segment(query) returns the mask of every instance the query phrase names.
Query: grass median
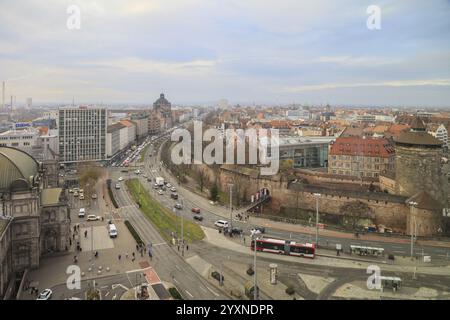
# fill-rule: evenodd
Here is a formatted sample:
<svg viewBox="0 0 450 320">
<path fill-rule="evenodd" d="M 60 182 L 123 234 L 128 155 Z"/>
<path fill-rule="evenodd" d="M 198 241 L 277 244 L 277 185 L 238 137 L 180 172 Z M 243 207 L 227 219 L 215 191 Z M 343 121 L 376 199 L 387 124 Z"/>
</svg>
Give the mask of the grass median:
<svg viewBox="0 0 450 320">
<path fill-rule="evenodd" d="M 130 192 L 132 197 L 135 202 L 140 203 L 140 210 L 147 216 L 163 237 L 165 239 L 170 242 L 172 232 L 179 234 L 181 226 L 181 219 L 171 211 L 164 207 L 152 197 L 148 193 L 137 179 L 126 180 L 127 187 Z M 184 239 L 189 242 L 196 240 L 200 240 L 204 238 L 204 233 L 200 226 L 193 222 L 184 219 Z M 142 193 L 139 193 L 140 189 Z"/>
<path fill-rule="evenodd" d="M 140 162 L 144 162 L 146 153 L 147 153 L 149 147 L 148 143 L 142 150 L 140 154 Z"/>
</svg>

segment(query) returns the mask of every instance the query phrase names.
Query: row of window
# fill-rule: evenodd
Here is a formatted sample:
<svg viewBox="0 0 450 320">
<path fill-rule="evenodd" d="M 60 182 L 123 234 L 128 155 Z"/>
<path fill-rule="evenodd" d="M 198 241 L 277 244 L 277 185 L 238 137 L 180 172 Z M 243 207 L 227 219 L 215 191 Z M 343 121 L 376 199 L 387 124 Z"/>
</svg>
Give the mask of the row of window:
<svg viewBox="0 0 450 320">
<path fill-rule="evenodd" d="M 351 171 L 339 170 L 332 170 L 333 175 L 334 174 L 351 176 L 366 177 L 371 177 L 375 178 L 379 177 L 379 173 L 377 172 L 359 172 L 359 174 L 352 173 Z"/>
</svg>

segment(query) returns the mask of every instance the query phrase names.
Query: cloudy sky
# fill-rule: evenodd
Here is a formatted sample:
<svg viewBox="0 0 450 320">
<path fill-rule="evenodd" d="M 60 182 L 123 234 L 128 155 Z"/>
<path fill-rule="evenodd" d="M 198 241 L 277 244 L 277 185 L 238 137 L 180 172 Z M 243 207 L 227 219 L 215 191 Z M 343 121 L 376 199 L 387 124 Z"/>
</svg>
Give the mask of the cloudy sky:
<svg viewBox="0 0 450 320">
<path fill-rule="evenodd" d="M 18 103 L 32 96 L 34 102 L 71 102 L 73 95 L 79 103 L 151 103 L 162 91 L 174 104 L 209 103 L 224 98 L 234 103 L 290 103 L 368 105 L 450 106 L 450 0 L 337 1 L 311 0 L 100 0 L 0 0 L 0 81 L 7 81 L 7 97 L 15 94 Z M 373 4 L 381 7 L 381 30 L 369 30 L 366 25 L 368 6 Z M 73 3 L 81 8 L 81 29 L 72 31 L 67 28 L 68 8 Z"/>
</svg>

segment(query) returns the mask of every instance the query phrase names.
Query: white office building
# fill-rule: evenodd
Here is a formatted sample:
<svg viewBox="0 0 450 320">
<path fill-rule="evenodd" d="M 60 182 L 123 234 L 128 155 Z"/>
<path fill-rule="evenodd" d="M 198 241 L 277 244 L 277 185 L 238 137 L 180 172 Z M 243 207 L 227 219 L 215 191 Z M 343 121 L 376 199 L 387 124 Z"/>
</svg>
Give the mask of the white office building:
<svg viewBox="0 0 450 320">
<path fill-rule="evenodd" d="M 65 107 L 59 109 L 59 118 L 58 122 L 59 138 L 59 149 L 60 161 L 64 163 L 68 163 L 88 161 L 99 161 L 107 159 L 106 148 L 107 122 L 107 111 L 105 108 L 81 106 L 79 107 Z"/>
</svg>

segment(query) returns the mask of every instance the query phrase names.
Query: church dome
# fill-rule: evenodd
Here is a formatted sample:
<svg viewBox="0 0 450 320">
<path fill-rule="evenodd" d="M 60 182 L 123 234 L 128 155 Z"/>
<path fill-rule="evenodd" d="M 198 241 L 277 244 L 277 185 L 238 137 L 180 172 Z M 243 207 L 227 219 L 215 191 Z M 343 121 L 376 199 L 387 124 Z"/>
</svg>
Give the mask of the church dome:
<svg viewBox="0 0 450 320">
<path fill-rule="evenodd" d="M 15 148 L 5 147 L 0 147 L 0 192 L 6 192 L 12 190 L 20 191 L 30 189 L 34 183 L 34 179 L 38 176 L 39 168 L 39 164 L 35 159 L 25 152 Z"/>
</svg>

